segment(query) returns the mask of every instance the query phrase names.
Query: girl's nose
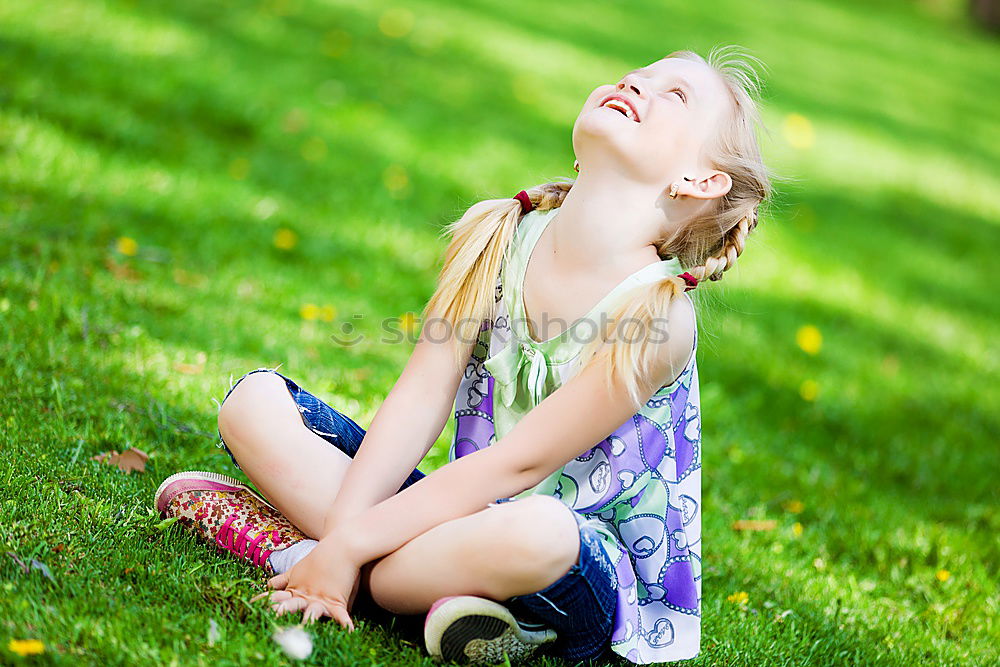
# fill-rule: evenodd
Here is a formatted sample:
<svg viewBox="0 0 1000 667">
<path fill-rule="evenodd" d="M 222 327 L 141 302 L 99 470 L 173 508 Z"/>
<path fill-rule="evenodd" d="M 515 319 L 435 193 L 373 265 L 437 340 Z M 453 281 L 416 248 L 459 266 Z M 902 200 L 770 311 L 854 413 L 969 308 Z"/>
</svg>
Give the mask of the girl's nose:
<svg viewBox="0 0 1000 667">
<path fill-rule="evenodd" d="M 633 75 L 629 74 L 621 81 L 616 86 L 616 90 L 621 91 L 627 88 L 638 96 L 642 98 L 642 91 L 638 84 L 638 82 L 634 80 Z"/>
</svg>

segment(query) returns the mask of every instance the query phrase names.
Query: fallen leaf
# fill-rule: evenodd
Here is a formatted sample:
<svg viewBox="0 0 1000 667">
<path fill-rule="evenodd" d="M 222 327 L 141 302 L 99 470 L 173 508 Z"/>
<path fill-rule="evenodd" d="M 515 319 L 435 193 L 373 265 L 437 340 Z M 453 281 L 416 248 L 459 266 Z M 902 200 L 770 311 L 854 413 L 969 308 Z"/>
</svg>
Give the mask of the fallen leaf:
<svg viewBox="0 0 1000 667">
<path fill-rule="evenodd" d="M 43 563 L 35 559 L 31 559 L 30 564 L 31 568 L 40 570 L 45 577 L 54 583 L 56 581 L 48 567 Z"/>
<path fill-rule="evenodd" d="M 150 458 L 148 454 L 134 447 L 130 448 L 119 454 L 116 450 L 109 451 L 90 457 L 94 460 L 112 465 L 116 465 L 119 469 L 127 473 L 134 471 L 139 472 L 145 472 L 145 462 Z"/>
<path fill-rule="evenodd" d="M 769 520 L 737 520 L 732 525 L 732 529 L 737 530 L 764 531 L 773 530 L 776 526 L 776 520 L 771 519 Z"/>
<path fill-rule="evenodd" d="M 142 279 L 142 275 L 127 263 L 119 263 L 108 256 L 105 260 L 105 266 L 115 277 L 132 281 L 137 281 Z"/>
<path fill-rule="evenodd" d="M 30 570 L 29 566 L 22 561 L 15 552 L 7 551 L 6 554 L 12 558 L 23 571 L 24 573 L 28 573 Z"/>
<path fill-rule="evenodd" d="M 25 574 L 29 573 L 33 569 L 39 570 L 46 578 L 55 583 L 56 581 L 48 567 L 43 563 L 35 559 L 31 559 L 27 564 L 14 552 L 8 551 L 5 553 L 12 558 Z"/>
</svg>

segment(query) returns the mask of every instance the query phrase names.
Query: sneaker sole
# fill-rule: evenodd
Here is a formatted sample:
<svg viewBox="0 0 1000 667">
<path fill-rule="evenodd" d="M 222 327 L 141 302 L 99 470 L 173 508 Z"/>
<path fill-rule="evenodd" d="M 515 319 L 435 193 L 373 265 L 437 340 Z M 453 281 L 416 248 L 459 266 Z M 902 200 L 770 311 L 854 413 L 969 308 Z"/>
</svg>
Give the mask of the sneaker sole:
<svg viewBox="0 0 1000 667">
<path fill-rule="evenodd" d="M 470 662 L 482 664 L 503 663 L 505 653 L 512 661 L 529 657 L 541 646 L 556 639 L 556 633 L 552 630 L 528 631 L 522 628 L 507 608 L 494 601 L 474 596 L 454 596 L 438 602 L 429 610 L 424 629 L 425 646 L 430 655 L 454 662 Z"/>
<path fill-rule="evenodd" d="M 193 490 L 240 491 L 246 491 L 264 504 L 273 509 L 278 510 L 252 489 L 236 479 L 217 473 L 205 471 L 184 471 L 169 476 L 159 486 L 154 496 L 154 502 L 158 512 L 163 516 L 170 501 L 180 493 Z"/>
</svg>

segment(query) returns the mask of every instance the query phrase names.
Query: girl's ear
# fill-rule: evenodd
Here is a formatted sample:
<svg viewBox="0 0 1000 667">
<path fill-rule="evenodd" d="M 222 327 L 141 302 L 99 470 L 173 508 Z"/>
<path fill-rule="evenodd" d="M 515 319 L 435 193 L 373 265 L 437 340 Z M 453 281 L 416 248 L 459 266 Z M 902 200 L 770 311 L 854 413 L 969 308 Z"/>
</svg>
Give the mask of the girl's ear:
<svg viewBox="0 0 1000 667">
<path fill-rule="evenodd" d="M 714 171 L 703 177 L 691 180 L 685 177 L 682 182 L 677 194 L 702 199 L 712 199 L 721 197 L 728 193 L 732 186 L 731 178 L 728 173 L 721 171 Z"/>
</svg>

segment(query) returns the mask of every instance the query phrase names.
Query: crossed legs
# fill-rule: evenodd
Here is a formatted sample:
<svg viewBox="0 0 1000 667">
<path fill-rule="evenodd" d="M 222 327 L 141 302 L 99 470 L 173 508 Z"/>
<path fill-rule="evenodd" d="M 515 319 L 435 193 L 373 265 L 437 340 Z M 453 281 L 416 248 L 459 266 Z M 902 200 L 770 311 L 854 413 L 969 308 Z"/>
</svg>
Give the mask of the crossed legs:
<svg viewBox="0 0 1000 667">
<path fill-rule="evenodd" d="M 500 601 L 541 590 L 564 575 L 577 560 L 580 546 L 577 523 L 563 503 L 551 496 L 533 496 L 484 509 L 439 525 L 409 541 L 399 549 L 363 566 L 360 585 L 380 607 L 397 614 L 425 613 L 436 600 L 449 595 L 475 595 Z M 303 532 L 317 540 L 325 517 L 352 459 L 305 426 L 282 378 L 273 373 L 254 373 L 243 378 L 222 405 L 219 415 L 219 430 L 240 466 L 263 495 Z"/>
</svg>

